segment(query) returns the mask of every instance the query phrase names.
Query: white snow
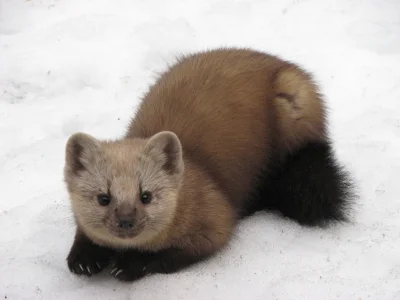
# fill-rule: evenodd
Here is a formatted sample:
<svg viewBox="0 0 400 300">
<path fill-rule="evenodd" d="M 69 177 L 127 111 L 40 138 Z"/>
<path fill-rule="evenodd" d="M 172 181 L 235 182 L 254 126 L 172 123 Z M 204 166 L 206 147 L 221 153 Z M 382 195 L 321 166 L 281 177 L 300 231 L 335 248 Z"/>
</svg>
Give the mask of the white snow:
<svg viewBox="0 0 400 300">
<path fill-rule="evenodd" d="M 165 1 L 146 0 L 0 0 L 0 299 L 317 299 L 400 299 L 400 1 L 344 0 L 321 1 L 313 0 Z M 156 275 L 131 284 L 120 283 L 106 273 L 92 278 L 77 277 L 69 272 L 65 260 L 73 239 L 74 225 L 62 176 L 65 142 L 71 133 L 83 131 L 101 138 L 116 138 L 122 136 L 139 98 L 154 79 L 155 73 L 164 69 L 179 54 L 219 46 L 245 46 L 273 53 L 300 64 L 315 74 L 330 107 L 330 122 L 337 155 L 357 180 L 360 197 L 352 224 L 325 229 L 305 228 L 271 213 L 261 213 L 242 222 L 228 248 L 212 259 L 174 275 Z"/>
</svg>

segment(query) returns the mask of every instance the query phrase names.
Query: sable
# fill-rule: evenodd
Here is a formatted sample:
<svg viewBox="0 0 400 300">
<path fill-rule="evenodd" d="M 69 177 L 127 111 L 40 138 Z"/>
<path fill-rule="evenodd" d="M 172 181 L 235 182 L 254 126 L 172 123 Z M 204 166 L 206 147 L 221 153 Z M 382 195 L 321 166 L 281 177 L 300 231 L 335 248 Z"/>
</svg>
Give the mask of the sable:
<svg viewBox="0 0 400 300">
<path fill-rule="evenodd" d="M 184 56 L 159 77 L 144 96 L 132 120 L 124 138 L 113 141 L 102 141 L 83 133 L 76 133 L 69 138 L 66 147 L 65 178 L 77 227 L 75 240 L 67 260 L 71 271 L 79 275 L 94 275 L 113 262 L 111 274 L 120 280 L 133 281 L 152 273 L 173 273 L 192 265 L 214 254 L 229 243 L 236 224 L 242 218 L 258 210 L 273 208 L 304 225 L 322 225 L 335 221 L 346 221 L 354 194 L 349 175 L 335 158 L 327 133 L 325 104 L 310 75 L 296 65 L 274 56 L 248 49 L 217 49 Z"/>
</svg>

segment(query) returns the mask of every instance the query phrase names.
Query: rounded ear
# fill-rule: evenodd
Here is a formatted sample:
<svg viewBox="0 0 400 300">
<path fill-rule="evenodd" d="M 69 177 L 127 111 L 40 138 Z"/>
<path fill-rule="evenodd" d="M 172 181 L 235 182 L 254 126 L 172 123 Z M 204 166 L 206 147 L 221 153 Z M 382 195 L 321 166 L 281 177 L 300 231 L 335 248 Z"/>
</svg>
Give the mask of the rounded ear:
<svg viewBox="0 0 400 300">
<path fill-rule="evenodd" d="M 154 135 L 147 141 L 144 149 L 144 153 L 156 159 L 157 163 L 160 164 L 161 168 L 171 175 L 181 175 L 184 168 L 182 148 L 181 143 L 179 139 L 175 133 L 168 131 L 163 131 Z"/>
<path fill-rule="evenodd" d="M 65 169 L 68 174 L 75 175 L 80 171 L 88 168 L 94 161 L 94 159 L 100 147 L 99 141 L 93 137 L 87 134 L 83 133 L 76 133 L 71 136 L 68 140 L 66 146 Z"/>
</svg>

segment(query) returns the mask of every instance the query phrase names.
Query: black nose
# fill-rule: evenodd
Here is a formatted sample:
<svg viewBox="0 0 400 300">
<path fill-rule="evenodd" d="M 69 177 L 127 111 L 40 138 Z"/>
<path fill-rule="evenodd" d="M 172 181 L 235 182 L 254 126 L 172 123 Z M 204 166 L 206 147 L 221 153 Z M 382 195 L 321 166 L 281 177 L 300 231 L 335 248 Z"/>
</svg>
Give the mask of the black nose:
<svg viewBox="0 0 400 300">
<path fill-rule="evenodd" d="M 134 225 L 133 219 L 121 219 L 120 221 L 119 219 L 118 225 L 120 228 L 125 229 L 129 229 L 133 228 L 133 223 Z"/>
</svg>

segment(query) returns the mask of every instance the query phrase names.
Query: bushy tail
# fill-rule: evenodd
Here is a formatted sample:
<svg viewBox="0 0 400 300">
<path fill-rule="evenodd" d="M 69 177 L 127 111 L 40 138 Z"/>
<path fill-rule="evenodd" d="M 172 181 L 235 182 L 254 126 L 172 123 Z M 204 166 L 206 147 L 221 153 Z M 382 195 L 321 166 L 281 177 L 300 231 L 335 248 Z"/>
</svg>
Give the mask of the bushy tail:
<svg viewBox="0 0 400 300">
<path fill-rule="evenodd" d="M 353 185 L 348 173 L 344 169 L 335 159 L 330 144 L 317 142 L 319 143 L 310 143 L 301 149 L 290 155 L 287 161 L 272 176 L 268 178 L 265 193 L 267 202 L 286 216 L 296 220 L 303 225 L 324 225 L 333 221 L 347 221 L 353 200 L 355 195 Z"/>
</svg>

